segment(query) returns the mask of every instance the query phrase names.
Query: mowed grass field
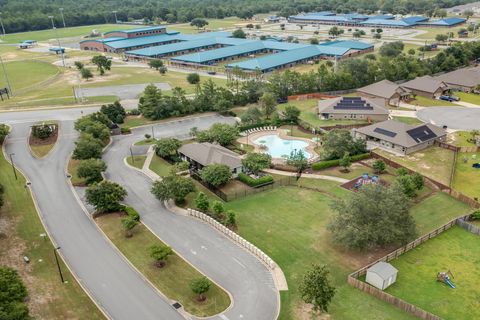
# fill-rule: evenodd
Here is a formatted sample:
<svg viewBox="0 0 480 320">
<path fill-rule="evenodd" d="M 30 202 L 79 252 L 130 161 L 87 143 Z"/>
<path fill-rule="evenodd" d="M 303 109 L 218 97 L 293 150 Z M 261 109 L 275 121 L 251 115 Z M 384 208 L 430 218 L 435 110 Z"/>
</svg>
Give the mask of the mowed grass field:
<svg viewBox="0 0 480 320">
<path fill-rule="evenodd" d="M 4 64 L 8 77 L 9 82 L 14 95 L 20 94 L 37 85 L 48 82 L 51 78 L 60 73 L 59 68 L 47 62 L 36 60 L 25 60 L 23 61 L 18 61 L 8 62 Z M 3 75 L 0 79 L 0 87 L 7 87 L 7 83 L 5 78 Z"/>
<path fill-rule="evenodd" d="M 60 266 L 64 276 L 68 283 L 61 283 L 53 253 L 54 248 L 49 238 L 43 239 L 41 235 L 46 233 L 33 203 L 29 190 L 25 188 L 25 178 L 19 173 L 17 181 L 8 162 L 4 159 L 4 155 L 0 151 L 0 182 L 5 188 L 5 204 L 0 210 L 1 231 L 2 235 L 0 250 L 0 264 L 15 268 L 20 274 L 27 287 L 29 294 L 28 305 L 32 316 L 36 319 L 104 319 L 103 315 L 79 285 L 61 259 Z M 30 261 L 28 265 L 23 261 L 23 256 L 29 257 Z"/>
<path fill-rule="evenodd" d="M 475 198 L 480 198 L 480 169 L 471 166 L 475 163 L 480 163 L 480 152 L 475 153 L 459 153 L 456 164 L 455 173 L 453 181 L 453 188 L 458 191 L 470 197 Z M 464 162 L 464 157 L 468 158 L 466 162 Z"/>
<path fill-rule="evenodd" d="M 480 237 L 458 227 L 454 227 L 394 260 L 389 263 L 399 270 L 396 282 L 385 291 L 416 305 L 425 310 L 433 313 L 447 320 L 467 320 L 480 318 L 480 271 L 478 267 L 480 252 Z M 449 270 L 452 272 L 454 277 L 450 280 L 457 287 L 453 289 L 441 282 L 436 281 L 437 272 L 445 272 Z"/>
<path fill-rule="evenodd" d="M 330 270 L 337 293 L 329 309 L 332 319 L 413 319 L 415 318 L 388 304 L 349 286 L 346 281 L 347 275 L 354 270 L 379 257 L 388 251 L 380 251 L 364 253 L 350 252 L 335 245 L 326 227 L 333 214 L 329 204 L 335 199 L 347 196 L 350 192 L 340 187 L 336 182 L 301 178 L 298 184 L 318 190 L 318 192 L 296 187 L 282 187 L 230 202 L 225 205 L 237 213 L 238 231 L 241 235 L 259 247 L 274 259 L 285 273 L 290 290 L 281 293 L 281 310 L 280 319 L 309 319 L 299 295 L 298 288 L 301 278 L 312 263 L 326 264 Z M 455 216 L 464 214 L 465 206 L 453 199 L 446 202 L 453 201 L 448 213 L 437 211 L 444 203 L 434 196 L 431 203 L 414 206 L 412 210 L 413 217 L 420 223 L 419 231 L 432 230 L 439 224 L 445 223 Z"/>
</svg>

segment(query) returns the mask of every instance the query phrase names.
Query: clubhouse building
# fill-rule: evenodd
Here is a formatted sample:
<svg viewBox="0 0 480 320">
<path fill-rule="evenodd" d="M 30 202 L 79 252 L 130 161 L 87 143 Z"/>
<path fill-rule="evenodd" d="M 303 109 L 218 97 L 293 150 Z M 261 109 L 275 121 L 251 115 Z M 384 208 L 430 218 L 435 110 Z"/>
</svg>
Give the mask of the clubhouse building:
<svg viewBox="0 0 480 320">
<path fill-rule="evenodd" d="M 346 120 L 366 120 L 374 122 L 387 120 L 390 112 L 382 106 L 367 98 L 359 97 L 339 97 L 319 101 L 318 106 L 318 112 L 320 119 L 329 120 L 327 119 Z"/>
</svg>

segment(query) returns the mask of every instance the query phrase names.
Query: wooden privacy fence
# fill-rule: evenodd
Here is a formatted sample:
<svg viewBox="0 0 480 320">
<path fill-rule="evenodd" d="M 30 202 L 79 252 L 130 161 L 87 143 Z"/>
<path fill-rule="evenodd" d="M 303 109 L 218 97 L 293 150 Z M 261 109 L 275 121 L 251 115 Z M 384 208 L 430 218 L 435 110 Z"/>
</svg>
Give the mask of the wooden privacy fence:
<svg viewBox="0 0 480 320">
<path fill-rule="evenodd" d="M 350 285 L 397 307 L 404 311 L 412 314 L 422 319 L 429 320 L 440 320 L 441 318 L 401 299 L 376 288 L 365 282 L 358 280 L 359 277 L 365 275 L 368 268 L 377 263 L 382 261 L 384 262 L 388 262 L 411 250 L 442 233 L 457 224 L 461 226 L 470 215 L 466 215 L 452 220 L 440 227 L 430 232 L 399 248 L 379 259 L 365 266 L 349 275 L 347 281 Z"/>
<path fill-rule="evenodd" d="M 461 147 L 453 145 L 448 143 L 437 141 L 435 141 L 435 145 L 445 149 L 451 150 L 457 152 L 478 152 L 480 149 L 480 147 L 476 146 L 469 146 L 471 147 L 461 146 Z"/>
<path fill-rule="evenodd" d="M 468 222 L 468 220 L 460 219 L 457 222 L 458 225 L 469 232 L 480 236 L 480 228 L 475 225 Z"/>
</svg>

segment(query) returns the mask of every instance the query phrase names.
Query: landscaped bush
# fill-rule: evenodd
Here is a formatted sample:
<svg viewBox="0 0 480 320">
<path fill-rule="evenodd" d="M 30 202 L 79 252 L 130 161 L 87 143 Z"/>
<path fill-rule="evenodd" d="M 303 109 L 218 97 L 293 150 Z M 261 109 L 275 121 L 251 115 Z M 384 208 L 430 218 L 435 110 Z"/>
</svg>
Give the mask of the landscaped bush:
<svg viewBox="0 0 480 320">
<path fill-rule="evenodd" d="M 10 130 L 8 126 L 4 124 L 0 124 L 0 146 L 4 141 L 5 137 L 8 135 L 9 131 Z"/>
<path fill-rule="evenodd" d="M 129 206 L 125 206 L 124 205 L 123 210 L 127 215 L 128 216 L 132 219 L 138 221 L 140 221 L 140 216 L 138 212 L 133 208 Z"/>
<path fill-rule="evenodd" d="M 476 210 L 476 211 L 472 213 L 470 218 L 472 219 L 470 220 L 480 220 L 480 210 Z"/>
<path fill-rule="evenodd" d="M 342 159 L 335 159 L 333 160 L 328 160 L 322 161 L 312 164 L 312 169 L 315 170 L 320 170 L 332 167 L 339 166 L 340 160 Z M 361 160 L 366 159 L 370 157 L 370 153 L 362 153 L 364 154 L 360 154 L 353 156 L 351 156 L 351 160 L 352 162 Z"/>
<path fill-rule="evenodd" d="M 130 127 L 121 127 L 121 134 L 127 134 L 131 133 L 131 131 Z"/>
<path fill-rule="evenodd" d="M 272 176 L 268 175 L 263 176 L 257 179 L 255 179 L 244 173 L 239 173 L 238 175 L 238 179 L 242 182 L 246 184 L 251 187 L 255 187 L 266 184 L 273 183 L 274 180 Z"/>
</svg>

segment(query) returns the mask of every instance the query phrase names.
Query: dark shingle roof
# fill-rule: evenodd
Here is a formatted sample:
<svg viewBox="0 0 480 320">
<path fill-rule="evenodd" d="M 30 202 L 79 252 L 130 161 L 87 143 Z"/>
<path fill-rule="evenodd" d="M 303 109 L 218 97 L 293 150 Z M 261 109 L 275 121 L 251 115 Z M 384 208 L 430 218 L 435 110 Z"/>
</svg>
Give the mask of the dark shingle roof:
<svg viewBox="0 0 480 320">
<path fill-rule="evenodd" d="M 192 143 L 183 145 L 179 148 L 178 152 L 194 160 L 204 166 L 212 164 L 223 164 L 228 166 L 232 169 L 237 168 L 242 166 L 241 159 L 238 154 L 228 149 L 216 144 L 208 143 Z"/>
</svg>

